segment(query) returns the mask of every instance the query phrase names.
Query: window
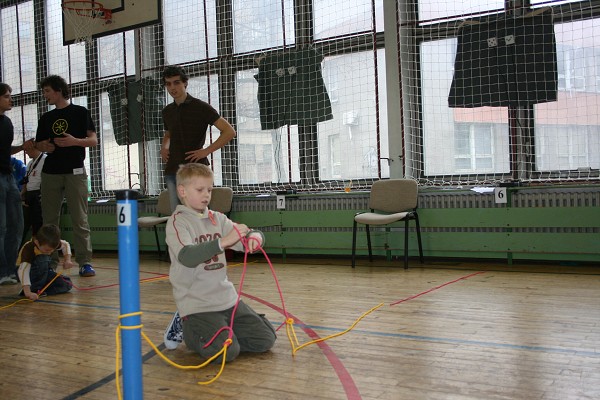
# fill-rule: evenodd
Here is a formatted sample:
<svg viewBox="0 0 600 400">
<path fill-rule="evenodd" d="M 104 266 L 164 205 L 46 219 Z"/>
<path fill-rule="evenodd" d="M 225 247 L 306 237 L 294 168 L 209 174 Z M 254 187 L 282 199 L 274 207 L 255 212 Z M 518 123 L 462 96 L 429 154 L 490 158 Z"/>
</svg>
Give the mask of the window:
<svg viewBox="0 0 600 400">
<path fill-rule="evenodd" d="M 46 37 L 47 43 L 46 52 L 48 60 L 48 70 L 54 75 L 59 75 L 66 79 L 68 83 L 80 82 L 85 81 L 88 77 L 86 71 L 85 44 L 76 44 L 63 47 L 62 20 L 61 0 L 48 0 L 46 3 Z"/>
<path fill-rule="evenodd" d="M 424 21 L 435 20 L 428 23 L 437 23 L 445 21 L 458 20 L 468 18 L 469 15 L 484 15 L 488 12 L 497 12 L 504 9 L 505 0 L 476 0 L 456 1 L 422 0 L 418 0 L 419 20 Z"/>
<path fill-rule="evenodd" d="M 314 0 L 314 38 L 318 40 L 328 38 L 354 34 L 360 32 L 371 31 L 375 30 L 379 32 L 383 31 L 383 0 L 375 0 L 375 16 L 376 26 L 372 27 L 372 15 L 373 13 L 371 0 L 355 0 L 351 2 L 344 3 L 343 7 L 340 7 L 340 3 L 328 0 Z"/>
<path fill-rule="evenodd" d="M 557 125 L 542 125 L 536 131 L 536 164 L 539 171 L 562 171 L 585 170 L 590 168 L 595 169 L 600 169 L 600 156 L 597 151 L 600 145 L 600 126 L 578 125 L 565 126 Z"/>
<path fill-rule="evenodd" d="M 377 156 L 373 157 L 373 149 L 381 149 L 382 157 L 387 157 L 388 150 L 387 133 L 387 125 L 384 121 L 387 113 L 385 99 L 377 96 L 375 81 L 374 52 L 361 52 L 337 56 L 326 57 L 323 63 L 323 76 L 329 94 L 331 84 L 335 87 L 336 100 L 331 103 L 334 118 L 317 124 L 319 150 L 320 180 L 331 180 L 341 177 L 345 179 L 366 178 L 378 178 L 379 162 Z M 385 81 L 380 75 L 386 71 L 380 71 L 379 94 L 385 92 Z M 378 65 L 383 65 L 386 61 L 382 50 L 378 52 Z M 377 127 L 376 102 L 379 98 L 380 126 Z M 382 166 L 382 176 L 389 174 L 386 162 Z M 338 146 L 332 147 L 332 141 L 331 136 L 337 137 Z"/>
<path fill-rule="evenodd" d="M 340 142 L 340 134 L 334 134 L 329 136 L 329 161 L 330 159 L 329 171 L 325 171 L 324 175 L 330 175 L 333 179 L 338 179 L 342 178 L 341 173 L 341 165 Z"/>
<path fill-rule="evenodd" d="M 296 182 L 300 180 L 299 169 L 299 139 L 297 126 L 284 126 L 278 129 L 266 130 L 261 129 L 259 108 L 257 98 L 258 84 L 254 76 L 258 71 L 255 69 L 238 72 L 236 79 L 237 136 L 239 157 L 239 183 L 247 185 L 270 183 L 289 183 L 291 173 L 291 180 Z"/>
<path fill-rule="evenodd" d="M 13 107 L 12 110 L 6 112 L 6 114 L 12 121 L 14 128 L 14 140 L 13 145 L 20 144 L 29 139 L 35 138 L 38 123 L 37 104 L 29 104 L 19 107 Z"/>
<path fill-rule="evenodd" d="M 260 0 L 233 0 L 233 17 L 234 53 L 242 53 L 294 44 L 295 43 L 294 28 L 294 5 L 292 0 L 287 0 L 272 2 L 268 2 Z"/>
<path fill-rule="evenodd" d="M 15 6 L 6 7 L 0 10 L 0 20 L 2 35 L 1 45 L 2 75 L 3 81 L 8 83 L 13 88 L 12 95 L 35 90 L 37 81 L 35 59 L 35 43 L 34 38 L 31 32 L 34 17 L 33 10 L 33 1 L 28 1 Z"/>
<path fill-rule="evenodd" d="M 98 38 L 98 53 L 99 75 L 101 78 L 116 75 L 121 75 L 126 72 L 126 75 L 135 75 L 134 31 L 126 31 L 128 32 L 114 34 Z M 123 43 L 124 34 L 125 36 L 125 51 Z"/>
<path fill-rule="evenodd" d="M 139 164 L 139 150 L 137 144 L 127 145 L 118 145 L 115 137 L 110 109 L 110 105 L 108 93 L 103 92 L 101 96 L 101 113 L 100 117 L 101 123 L 99 127 L 97 125 L 97 134 L 100 138 L 102 165 L 102 190 L 116 190 L 130 188 L 140 185 Z"/>
<path fill-rule="evenodd" d="M 455 172 L 462 173 L 471 173 L 494 172 L 493 153 L 492 126 L 489 124 L 472 124 L 458 123 L 455 128 L 455 144 L 454 148 L 455 166 Z"/>
<path fill-rule="evenodd" d="M 558 101 L 535 105 L 535 136 L 536 170 L 542 172 L 600 168 L 600 142 L 598 134 L 600 130 L 600 123 L 597 118 L 600 107 L 600 97 L 597 84 L 598 53 L 596 49 L 600 47 L 600 19 L 593 19 L 555 25 L 559 74 L 559 84 Z"/>
<path fill-rule="evenodd" d="M 163 6 L 164 39 L 165 45 L 165 64 L 178 64 L 210 58 L 217 56 L 216 20 L 217 21 L 215 0 L 169 0 L 168 5 Z"/>
<path fill-rule="evenodd" d="M 93 175 L 93 171 L 91 171 L 90 154 L 90 147 L 85 147 L 85 156 L 84 165 L 86 172 L 88 176 L 88 190 L 90 190 L 90 194 L 92 186 L 91 184 Z M 88 108 L 88 103 L 87 105 L 88 100 L 86 96 L 81 96 L 77 97 L 71 97 L 71 103 L 79 105 Z M 98 126 L 96 126 L 97 135 L 100 135 Z M 101 166 L 95 166 L 95 168 L 99 168 Z M 53 108 L 55 107 L 50 107 Z"/>
<path fill-rule="evenodd" d="M 219 102 L 220 100 L 218 87 L 219 83 L 217 75 L 210 75 L 209 77 L 205 76 L 191 78 L 188 82 L 188 93 L 193 96 L 202 100 L 210 104 L 217 110 L 219 111 Z M 223 174 L 222 149 L 216 151 L 209 156 L 209 160 L 214 173 L 215 185 L 223 185 Z M 217 139 L 219 133 L 218 129 L 211 126 L 209 126 L 206 139 L 206 145 L 211 142 Z M 169 95 L 169 101 L 173 101 L 172 100 Z"/>
<path fill-rule="evenodd" d="M 508 108 L 504 107 L 457 108 L 453 109 L 448 107 L 448 96 L 453 76 L 453 66 L 457 39 L 445 39 L 421 43 L 421 70 L 422 100 L 424 174 L 428 176 L 470 174 L 500 174 L 509 172 Z"/>
<path fill-rule="evenodd" d="M 581 0 L 552 0 L 552 1 L 551 5 L 555 5 L 573 3 L 584 2 Z M 530 0 L 530 2 L 533 7 L 537 6 L 538 7 L 543 7 L 548 5 L 548 0 Z"/>
</svg>

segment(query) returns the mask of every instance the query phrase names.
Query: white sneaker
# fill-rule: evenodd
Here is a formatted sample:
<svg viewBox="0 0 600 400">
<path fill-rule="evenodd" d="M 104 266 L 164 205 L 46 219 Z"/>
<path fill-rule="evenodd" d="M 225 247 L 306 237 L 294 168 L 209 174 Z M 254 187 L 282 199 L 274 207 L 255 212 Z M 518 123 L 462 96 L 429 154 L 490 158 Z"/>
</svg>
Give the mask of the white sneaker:
<svg viewBox="0 0 600 400">
<path fill-rule="evenodd" d="M 7 276 L 0 278 L 0 285 L 14 285 L 18 283 L 18 281 L 14 278 L 10 276 Z"/>
<path fill-rule="evenodd" d="M 164 339 L 165 347 L 170 350 L 176 349 L 183 340 L 183 331 L 182 322 L 178 311 L 176 311 L 170 323 L 165 331 L 164 335 Z"/>
</svg>

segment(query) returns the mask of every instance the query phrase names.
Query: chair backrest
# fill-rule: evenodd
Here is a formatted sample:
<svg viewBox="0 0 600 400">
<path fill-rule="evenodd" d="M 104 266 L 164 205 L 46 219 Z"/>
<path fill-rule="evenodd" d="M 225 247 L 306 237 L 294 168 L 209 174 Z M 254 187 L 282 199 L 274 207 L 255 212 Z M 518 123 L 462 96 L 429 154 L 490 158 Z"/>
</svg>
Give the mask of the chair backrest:
<svg viewBox="0 0 600 400">
<path fill-rule="evenodd" d="M 211 201 L 209 205 L 209 209 L 220 212 L 227 215 L 232 210 L 233 193 L 232 189 L 228 187 L 213 187 Z"/>
<path fill-rule="evenodd" d="M 163 190 L 159 195 L 156 209 L 158 214 L 163 215 L 170 215 L 171 211 L 170 198 L 168 190 Z"/>
<path fill-rule="evenodd" d="M 369 208 L 389 213 L 401 212 L 413 209 L 417 207 L 418 191 L 418 186 L 416 180 L 406 179 L 387 179 L 377 181 L 373 183 L 371 190 L 369 202 Z"/>
</svg>

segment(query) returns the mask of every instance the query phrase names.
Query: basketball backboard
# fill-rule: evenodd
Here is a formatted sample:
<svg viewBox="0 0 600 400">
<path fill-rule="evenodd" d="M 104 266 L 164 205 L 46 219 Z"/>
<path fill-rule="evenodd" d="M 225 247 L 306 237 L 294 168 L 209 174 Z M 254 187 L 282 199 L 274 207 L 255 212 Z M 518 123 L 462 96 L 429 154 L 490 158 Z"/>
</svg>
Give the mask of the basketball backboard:
<svg viewBox="0 0 600 400">
<path fill-rule="evenodd" d="M 92 24 L 91 29 L 91 37 L 96 38 L 145 26 L 155 24 L 160 22 L 162 17 L 161 6 L 162 0 L 111 0 L 89 1 L 73 1 L 61 0 L 62 4 L 74 8 L 79 8 L 96 9 L 102 8 L 110 10 L 112 16 L 109 21 L 99 17 L 91 18 L 89 12 L 85 12 L 75 13 L 75 18 L 83 18 Z M 78 38 L 76 30 L 72 22 L 66 19 L 64 12 L 62 18 L 63 28 L 63 45 L 73 44 Z"/>
</svg>

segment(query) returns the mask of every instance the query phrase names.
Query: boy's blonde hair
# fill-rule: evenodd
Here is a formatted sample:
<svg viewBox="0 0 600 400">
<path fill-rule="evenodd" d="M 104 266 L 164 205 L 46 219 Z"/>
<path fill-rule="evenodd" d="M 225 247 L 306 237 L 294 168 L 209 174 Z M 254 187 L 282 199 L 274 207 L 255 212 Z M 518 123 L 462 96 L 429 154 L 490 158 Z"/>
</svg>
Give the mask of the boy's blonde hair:
<svg viewBox="0 0 600 400">
<path fill-rule="evenodd" d="M 180 166 L 177 172 L 176 177 L 176 181 L 177 185 L 185 185 L 190 182 L 193 178 L 202 177 L 209 178 L 213 178 L 214 176 L 213 172 L 210 167 L 203 164 L 195 163 L 188 163 Z"/>
</svg>

